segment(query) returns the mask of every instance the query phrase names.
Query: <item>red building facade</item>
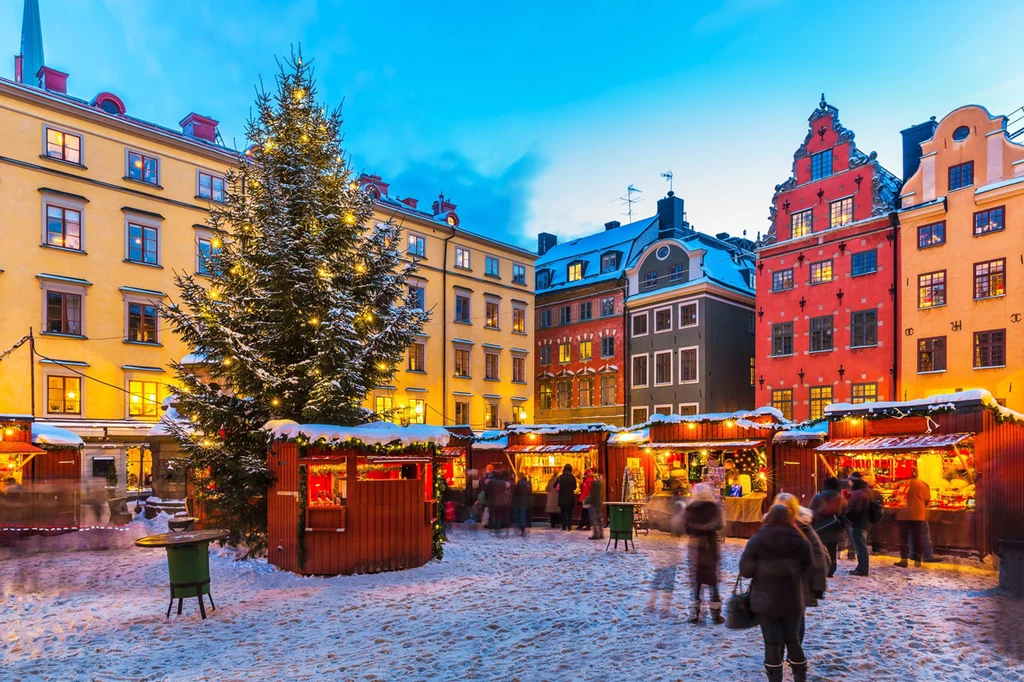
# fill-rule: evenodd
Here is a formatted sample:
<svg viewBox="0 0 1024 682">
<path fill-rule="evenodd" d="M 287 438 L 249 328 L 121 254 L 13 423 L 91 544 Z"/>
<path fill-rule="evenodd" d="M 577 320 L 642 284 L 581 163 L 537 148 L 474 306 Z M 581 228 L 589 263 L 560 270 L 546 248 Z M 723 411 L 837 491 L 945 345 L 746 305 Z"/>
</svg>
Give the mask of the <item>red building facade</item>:
<svg viewBox="0 0 1024 682">
<path fill-rule="evenodd" d="M 837 108 L 827 104 L 824 97 L 809 118 L 809 131 L 794 155 L 792 177 L 775 189 L 769 233 L 758 249 L 756 346 L 757 404 L 778 407 L 786 417 L 798 420 L 822 418 L 825 405 L 835 402 L 859 403 L 895 399 L 895 361 L 899 329 L 896 304 L 897 250 L 894 207 L 900 181 L 880 165 L 873 152 L 868 156 L 857 149 L 853 132 L 841 126 Z"/>
</svg>

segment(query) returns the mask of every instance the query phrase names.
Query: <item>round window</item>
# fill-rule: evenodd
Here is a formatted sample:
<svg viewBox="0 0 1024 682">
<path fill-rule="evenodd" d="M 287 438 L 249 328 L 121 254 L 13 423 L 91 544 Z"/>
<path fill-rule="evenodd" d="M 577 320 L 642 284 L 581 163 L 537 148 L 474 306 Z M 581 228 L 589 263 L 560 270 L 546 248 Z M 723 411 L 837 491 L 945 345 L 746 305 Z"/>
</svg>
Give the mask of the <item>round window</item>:
<svg viewBox="0 0 1024 682">
<path fill-rule="evenodd" d="M 965 140 L 969 136 L 970 132 L 969 127 L 965 126 L 959 126 L 954 132 L 952 137 L 954 141 L 961 142 Z"/>
<path fill-rule="evenodd" d="M 656 257 L 660 260 L 664 260 L 669 256 L 670 250 L 667 245 L 663 245 L 657 249 L 656 253 Z"/>
</svg>

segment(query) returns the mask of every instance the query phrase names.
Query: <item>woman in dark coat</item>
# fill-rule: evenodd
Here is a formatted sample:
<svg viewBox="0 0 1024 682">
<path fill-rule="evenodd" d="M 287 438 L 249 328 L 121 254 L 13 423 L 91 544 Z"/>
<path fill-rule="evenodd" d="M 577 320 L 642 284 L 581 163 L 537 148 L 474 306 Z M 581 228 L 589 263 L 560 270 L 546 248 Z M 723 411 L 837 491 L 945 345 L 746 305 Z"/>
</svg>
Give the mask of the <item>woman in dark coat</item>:
<svg viewBox="0 0 1024 682">
<path fill-rule="evenodd" d="M 711 487 L 706 484 L 699 484 L 693 487 L 692 498 L 685 508 L 683 514 L 684 531 L 689 537 L 689 562 L 691 583 L 693 587 L 694 605 L 694 612 L 690 624 L 700 624 L 701 588 L 706 585 L 710 588 L 710 609 L 713 623 L 719 624 L 723 623 L 718 585 L 719 559 L 718 533 L 724 526 L 724 515 Z"/>
<path fill-rule="evenodd" d="M 761 529 L 748 541 L 740 560 L 739 570 L 742 577 L 751 578 L 750 593 L 750 608 L 759 618 L 765 649 L 765 671 L 770 682 L 783 682 L 783 645 L 787 649 L 795 682 L 806 682 L 807 664 L 799 636 L 799 631 L 805 608 L 804 582 L 813 565 L 812 552 L 809 542 L 795 526 L 791 509 L 784 505 L 774 505 L 770 510 Z"/>
<path fill-rule="evenodd" d="M 823 488 L 811 501 L 810 508 L 812 515 L 812 524 L 827 549 L 830 565 L 827 577 L 832 579 L 837 568 L 837 555 L 839 544 L 844 540 L 846 524 L 845 515 L 847 503 L 840 491 L 841 485 L 836 477 L 826 477 Z"/>
<path fill-rule="evenodd" d="M 532 513 L 533 495 L 532 486 L 528 478 L 524 475 L 520 475 L 518 482 L 515 487 L 512 494 L 516 526 L 519 530 L 521 535 L 525 536 L 525 531 L 530 525 Z"/>
<path fill-rule="evenodd" d="M 558 494 L 558 504 L 561 511 L 561 523 L 563 532 L 572 530 L 572 526 L 573 510 L 576 502 L 577 480 L 572 471 L 572 465 L 566 464 L 563 468 L 563 472 L 558 478 L 557 484 Z"/>
</svg>

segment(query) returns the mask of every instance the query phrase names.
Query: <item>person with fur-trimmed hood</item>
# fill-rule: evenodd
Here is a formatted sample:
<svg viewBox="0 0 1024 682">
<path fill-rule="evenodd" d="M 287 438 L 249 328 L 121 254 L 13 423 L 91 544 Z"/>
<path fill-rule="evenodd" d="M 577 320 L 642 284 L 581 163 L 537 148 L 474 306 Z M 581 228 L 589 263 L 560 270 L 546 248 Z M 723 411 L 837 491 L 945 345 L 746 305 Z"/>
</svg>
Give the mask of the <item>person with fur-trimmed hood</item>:
<svg viewBox="0 0 1024 682">
<path fill-rule="evenodd" d="M 689 563 L 694 599 L 694 615 L 688 620 L 692 624 L 701 623 L 701 588 L 706 585 L 710 588 L 710 609 L 713 623 L 720 624 L 724 622 L 721 613 L 721 603 L 718 586 L 720 555 L 718 543 L 718 533 L 724 526 L 724 514 L 712 488 L 708 484 L 701 483 L 693 487 L 691 500 L 684 509 L 684 531 L 689 537 Z"/>
</svg>

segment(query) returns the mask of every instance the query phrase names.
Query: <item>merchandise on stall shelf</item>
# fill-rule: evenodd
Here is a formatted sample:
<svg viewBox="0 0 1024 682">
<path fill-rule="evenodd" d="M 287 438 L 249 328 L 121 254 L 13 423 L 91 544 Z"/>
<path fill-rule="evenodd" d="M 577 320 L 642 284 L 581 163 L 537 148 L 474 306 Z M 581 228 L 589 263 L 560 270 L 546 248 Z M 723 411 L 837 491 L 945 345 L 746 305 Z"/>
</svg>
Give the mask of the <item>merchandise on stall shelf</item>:
<svg viewBox="0 0 1024 682">
<path fill-rule="evenodd" d="M 721 496 L 747 496 L 754 492 L 763 492 L 766 488 L 766 454 L 763 441 L 711 441 L 702 442 L 655 443 L 646 448 L 647 453 L 654 453 L 656 482 L 655 492 L 666 491 L 688 495 L 692 485 L 702 482 L 708 484 Z"/>
<path fill-rule="evenodd" d="M 308 506 L 312 508 L 335 507 L 345 506 L 347 494 L 346 465 L 344 461 L 337 463 L 311 465 L 308 470 Z"/>
<path fill-rule="evenodd" d="M 554 474 L 561 474 L 565 465 L 570 463 L 574 475 L 580 479 L 586 469 L 592 467 L 595 461 L 594 452 L 589 447 L 585 447 L 583 451 L 569 452 L 546 452 L 542 453 L 516 452 L 515 463 L 516 471 L 521 475 L 525 475 L 530 482 L 535 492 L 546 490 L 547 483 Z M 568 446 L 578 448 L 579 446 Z"/>
</svg>

